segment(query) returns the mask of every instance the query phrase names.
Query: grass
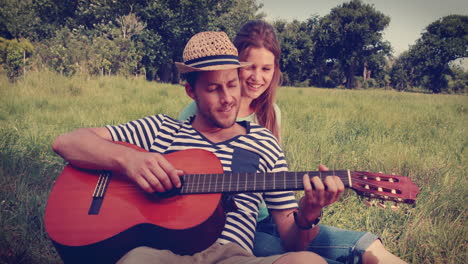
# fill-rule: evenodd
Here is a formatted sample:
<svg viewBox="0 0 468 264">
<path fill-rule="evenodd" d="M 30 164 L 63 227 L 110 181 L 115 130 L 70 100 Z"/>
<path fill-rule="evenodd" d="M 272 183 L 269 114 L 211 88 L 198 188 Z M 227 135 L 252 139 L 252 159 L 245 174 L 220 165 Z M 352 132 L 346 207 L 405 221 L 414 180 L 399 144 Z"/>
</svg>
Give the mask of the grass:
<svg viewBox="0 0 468 264">
<path fill-rule="evenodd" d="M 467 258 L 466 201 L 468 97 L 461 95 L 436 95 L 376 90 L 360 90 L 356 91 L 329 89 L 281 87 L 278 103 L 282 111 L 282 133 L 284 149 L 291 170 L 314 170 L 320 162 L 333 169 L 365 170 L 410 176 L 421 188 L 416 206 L 403 206 L 397 211 L 365 206 L 360 198 L 350 191 L 345 194 L 342 201 L 326 208 L 323 223 L 347 229 L 370 231 L 381 236 L 388 249 L 410 263 L 463 263 Z M 48 72 L 34 73 L 15 84 L 10 84 L 6 78 L 0 75 L 0 263 L 61 263 L 44 229 L 43 214 L 49 192 L 64 163 L 49 147 L 55 136 L 79 127 L 99 126 L 119 123 L 156 113 L 165 113 L 174 117 L 190 100 L 185 94 L 182 86 L 167 85 L 120 77 L 102 77 L 96 78 L 78 77 L 68 78 Z"/>
</svg>

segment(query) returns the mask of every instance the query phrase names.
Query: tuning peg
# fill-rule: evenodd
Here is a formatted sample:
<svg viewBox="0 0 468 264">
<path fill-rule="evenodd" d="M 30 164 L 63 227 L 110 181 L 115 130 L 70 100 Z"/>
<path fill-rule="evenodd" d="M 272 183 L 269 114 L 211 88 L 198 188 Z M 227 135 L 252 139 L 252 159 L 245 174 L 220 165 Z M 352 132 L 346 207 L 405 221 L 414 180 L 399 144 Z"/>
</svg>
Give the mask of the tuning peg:
<svg viewBox="0 0 468 264">
<path fill-rule="evenodd" d="M 395 203 L 391 206 L 391 210 L 396 211 L 398 211 L 400 208 L 399 204 Z"/>
<path fill-rule="evenodd" d="M 378 203 L 377 202 L 377 206 L 378 206 L 384 209 L 386 208 L 386 206 L 383 201 Z"/>
<path fill-rule="evenodd" d="M 375 205 L 375 201 L 370 199 L 366 199 L 365 201 L 364 199 L 364 204 L 368 206 L 369 207 L 371 207 Z"/>
</svg>

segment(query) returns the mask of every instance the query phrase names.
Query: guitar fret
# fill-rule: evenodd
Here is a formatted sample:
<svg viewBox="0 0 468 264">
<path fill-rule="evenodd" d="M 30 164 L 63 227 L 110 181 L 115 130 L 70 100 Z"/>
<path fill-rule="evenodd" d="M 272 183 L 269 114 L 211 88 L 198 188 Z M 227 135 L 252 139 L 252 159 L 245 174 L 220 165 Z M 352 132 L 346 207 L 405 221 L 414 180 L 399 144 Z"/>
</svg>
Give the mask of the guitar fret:
<svg viewBox="0 0 468 264">
<path fill-rule="evenodd" d="M 258 174 L 254 174 L 254 186 L 253 190 L 256 190 L 256 175 Z"/>
<path fill-rule="evenodd" d="M 294 172 L 295 186 L 296 190 L 298 187 L 298 181 L 297 172 Z"/>
<path fill-rule="evenodd" d="M 286 188 L 286 174 L 284 171 L 283 173 L 284 184 L 283 188 Z"/>
<path fill-rule="evenodd" d="M 191 193 L 194 193 L 195 183 L 195 176 L 197 175 L 192 175 L 191 180 Z"/>
<path fill-rule="evenodd" d="M 194 174 L 193 176 L 192 189 L 192 193 L 196 193 L 196 186 L 197 174 Z"/>
<path fill-rule="evenodd" d="M 203 191 L 205 187 L 206 175 L 207 174 L 202 174 L 203 178 L 203 184 L 202 189 Z"/>
<path fill-rule="evenodd" d="M 212 174 L 209 174 L 210 180 L 209 178 L 208 192 L 210 192 L 211 186 L 211 181 L 212 179 L 211 178 Z"/>
<path fill-rule="evenodd" d="M 227 191 L 229 191 L 233 190 L 231 189 L 232 183 L 232 173 L 228 174 L 230 175 L 229 186 L 229 190 Z"/>
<path fill-rule="evenodd" d="M 200 192 L 201 190 L 201 174 L 196 175 L 198 176 L 197 179 L 198 179 L 197 184 L 197 192 Z"/>
<path fill-rule="evenodd" d="M 273 173 L 273 190 L 276 190 L 275 186 L 276 184 L 276 173 Z"/>
<path fill-rule="evenodd" d="M 247 191 L 247 177 L 248 179 L 247 174 L 246 172 L 244 176 L 245 178 L 245 185 L 244 190 Z"/>
<path fill-rule="evenodd" d="M 221 190 L 223 193 L 224 189 L 224 178 L 225 178 L 223 175 L 222 180 Z"/>
<path fill-rule="evenodd" d="M 240 190 L 239 189 L 239 185 L 240 173 L 237 173 L 237 184 L 236 191 Z"/>
<path fill-rule="evenodd" d="M 265 190 L 266 180 L 266 175 L 264 171 L 263 176 L 263 190 Z"/>
<path fill-rule="evenodd" d="M 189 175 L 192 177 L 189 177 L 189 181 L 190 180 L 188 184 L 190 191 L 188 192 L 193 193 L 193 181 L 194 175 Z"/>
</svg>

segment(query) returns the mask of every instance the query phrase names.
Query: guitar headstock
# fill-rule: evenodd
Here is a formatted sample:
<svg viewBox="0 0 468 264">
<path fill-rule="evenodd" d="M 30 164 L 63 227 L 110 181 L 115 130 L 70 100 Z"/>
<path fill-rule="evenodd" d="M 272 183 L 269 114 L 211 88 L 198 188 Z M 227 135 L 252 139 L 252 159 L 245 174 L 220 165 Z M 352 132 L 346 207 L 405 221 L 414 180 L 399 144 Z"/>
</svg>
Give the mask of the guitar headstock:
<svg viewBox="0 0 468 264">
<path fill-rule="evenodd" d="M 413 183 L 409 177 L 376 173 L 361 171 L 354 171 L 356 172 L 351 172 L 352 188 L 360 195 L 372 198 L 400 203 L 406 203 L 411 204 L 415 203 L 419 190 L 418 186 L 414 183 Z"/>
</svg>

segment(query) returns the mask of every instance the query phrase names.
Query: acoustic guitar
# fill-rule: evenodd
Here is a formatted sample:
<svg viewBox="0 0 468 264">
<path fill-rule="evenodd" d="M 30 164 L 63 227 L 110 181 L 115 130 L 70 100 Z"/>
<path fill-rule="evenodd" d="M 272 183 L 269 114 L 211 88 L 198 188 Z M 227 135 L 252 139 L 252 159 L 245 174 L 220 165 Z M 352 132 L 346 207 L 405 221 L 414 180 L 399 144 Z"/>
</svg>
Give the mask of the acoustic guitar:
<svg viewBox="0 0 468 264">
<path fill-rule="evenodd" d="M 269 191 L 303 190 L 302 177 L 306 172 L 310 177 L 317 176 L 338 175 L 346 186 L 356 191 L 359 195 L 402 203 L 414 203 L 420 189 L 407 177 L 359 171 L 352 172 L 347 171 L 259 173 L 224 173 L 220 161 L 213 153 L 199 149 L 189 149 L 168 154 L 164 156 L 173 166 L 186 172 L 182 177 L 183 186 L 174 195 L 164 198 L 144 192 L 125 176 L 107 171 L 86 170 L 67 165 L 57 179 L 49 197 L 45 212 L 45 228 L 64 263 L 114 263 L 128 251 L 139 246 L 147 246 L 160 249 L 167 249 L 179 254 L 191 254 L 207 249 L 219 236 L 224 226 L 225 216 L 221 201 L 222 193 L 264 192 Z M 136 146 L 124 143 L 119 143 L 142 151 L 146 151 Z"/>
</svg>

